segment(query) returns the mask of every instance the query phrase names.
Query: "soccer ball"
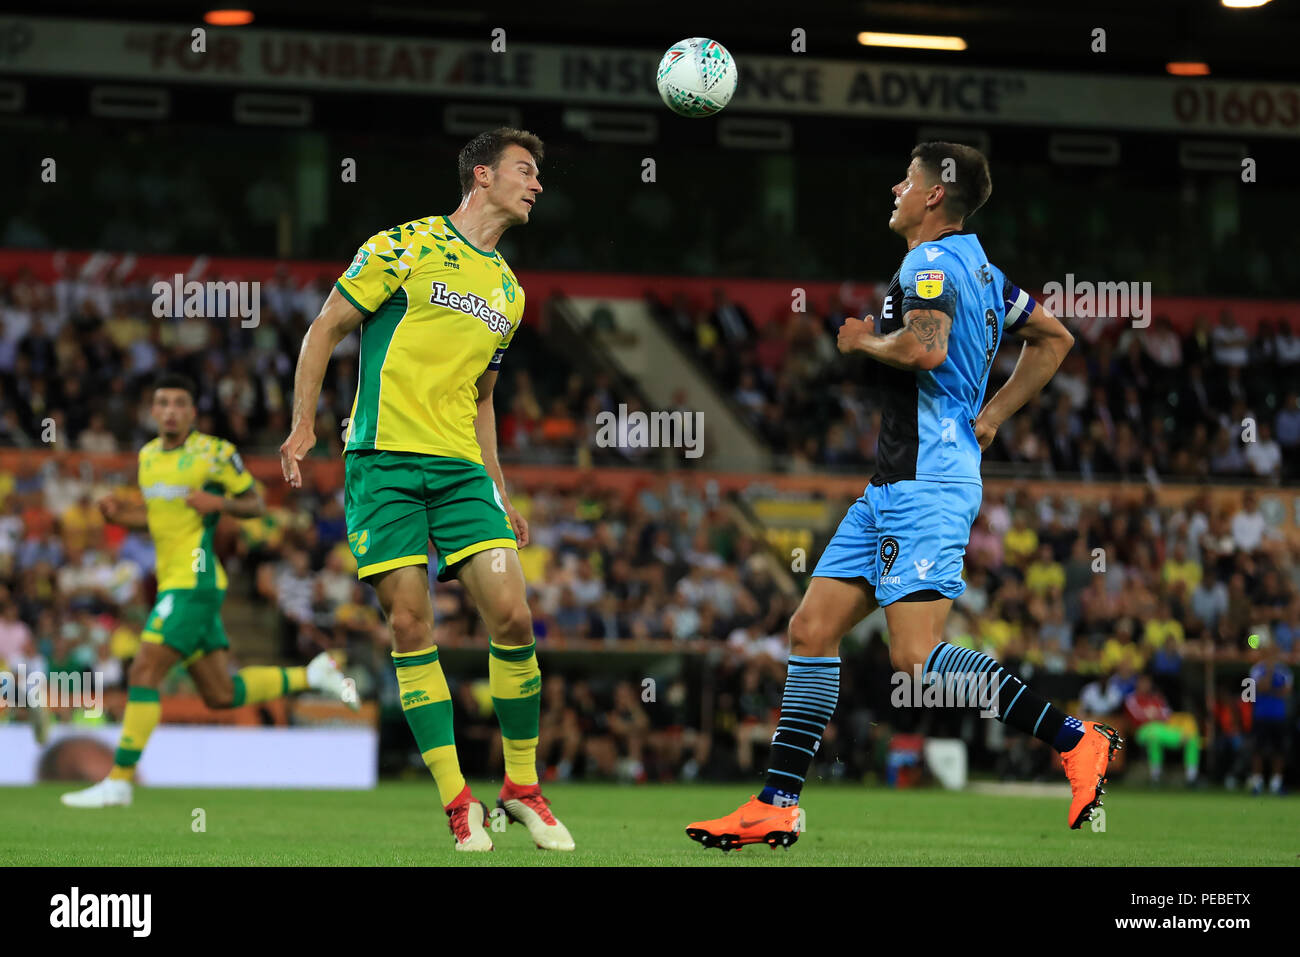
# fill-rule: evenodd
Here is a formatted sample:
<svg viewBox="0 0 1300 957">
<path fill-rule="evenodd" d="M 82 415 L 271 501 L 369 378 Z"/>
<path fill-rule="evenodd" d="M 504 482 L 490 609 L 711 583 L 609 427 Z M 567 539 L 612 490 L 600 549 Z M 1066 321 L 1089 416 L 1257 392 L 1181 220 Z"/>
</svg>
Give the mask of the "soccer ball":
<svg viewBox="0 0 1300 957">
<path fill-rule="evenodd" d="M 674 112 L 685 117 L 696 118 L 712 115 L 723 109 L 731 99 L 737 86 L 737 68 L 734 60 L 726 48 L 716 41 L 698 37 L 683 40 L 670 47 L 661 60 L 656 72 L 657 87 L 664 102 Z"/>
</svg>

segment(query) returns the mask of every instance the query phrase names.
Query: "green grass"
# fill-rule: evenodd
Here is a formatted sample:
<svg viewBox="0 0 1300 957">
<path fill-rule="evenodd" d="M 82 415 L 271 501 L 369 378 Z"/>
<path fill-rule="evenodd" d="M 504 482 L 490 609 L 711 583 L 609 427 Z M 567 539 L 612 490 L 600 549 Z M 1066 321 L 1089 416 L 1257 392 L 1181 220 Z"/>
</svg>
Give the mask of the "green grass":
<svg viewBox="0 0 1300 957">
<path fill-rule="evenodd" d="M 700 847 L 683 834 L 687 822 L 730 812 L 752 791 L 742 786 L 553 784 L 545 786 L 555 810 L 573 833 L 579 849 L 570 855 L 537 851 L 519 824 L 494 835 L 494 854 L 456 854 L 431 782 L 399 782 L 369 792 L 136 789 L 134 806 L 94 811 L 67 809 L 58 804 L 63 785 L 0 789 L 0 863 L 24 865 L 662 865 L 666 866 L 935 865 L 1295 865 L 1300 862 L 1300 842 L 1280 838 L 1294 832 L 1295 800 L 1211 792 L 1154 791 L 1116 787 L 1106 798 L 1106 832 L 1067 829 L 1064 799 L 827 785 L 814 788 L 805 798 L 809 829 L 792 849 L 774 851 L 761 844 L 728 854 Z M 197 834 L 190 827 L 196 807 L 206 811 L 206 832 Z M 496 787 L 476 782 L 475 793 L 493 805 Z"/>
</svg>

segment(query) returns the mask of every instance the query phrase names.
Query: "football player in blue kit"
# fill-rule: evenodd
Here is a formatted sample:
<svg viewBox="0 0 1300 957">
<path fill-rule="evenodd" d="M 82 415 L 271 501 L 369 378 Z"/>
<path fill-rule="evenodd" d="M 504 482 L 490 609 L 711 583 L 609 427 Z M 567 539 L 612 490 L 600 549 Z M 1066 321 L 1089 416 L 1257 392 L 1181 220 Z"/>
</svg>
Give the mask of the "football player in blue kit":
<svg viewBox="0 0 1300 957">
<path fill-rule="evenodd" d="M 963 557 L 982 500 L 981 457 L 1001 425 L 1047 384 L 1074 342 L 1066 327 L 989 262 L 978 238 L 963 225 L 992 193 L 987 159 L 976 149 L 960 144 L 930 141 L 914 148 L 905 178 L 895 186 L 890 228 L 906 241 L 908 251 L 891 282 L 879 318 L 847 319 L 838 332 L 838 347 L 843 354 L 866 356 L 861 372 L 878 382 L 883 399 L 876 471 L 862 497 L 851 506 L 814 570 L 809 588 L 789 624 L 790 653 L 786 683 L 764 789 L 729 816 L 688 826 L 690 838 L 726 850 L 752 843 L 789 846 L 803 827 L 798 802 L 806 775 L 838 699 L 841 638 L 878 604 L 886 610 L 892 666 L 910 677 L 919 665 L 924 682 L 937 681 L 977 701 L 976 687 L 996 696 L 997 719 L 1058 749 L 1074 795 L 1066 823 L 1077 829 L 1099 804 L 1108 763 L 1122 741 L 1112 728 L 1066 715 L 986 654 L 944 642 L 944 625 L 954 599 L 964 591 Z M 989 368 L 1005 335 L 1024 340 L 1013 375 L 984 406 Z"/>
</svg>

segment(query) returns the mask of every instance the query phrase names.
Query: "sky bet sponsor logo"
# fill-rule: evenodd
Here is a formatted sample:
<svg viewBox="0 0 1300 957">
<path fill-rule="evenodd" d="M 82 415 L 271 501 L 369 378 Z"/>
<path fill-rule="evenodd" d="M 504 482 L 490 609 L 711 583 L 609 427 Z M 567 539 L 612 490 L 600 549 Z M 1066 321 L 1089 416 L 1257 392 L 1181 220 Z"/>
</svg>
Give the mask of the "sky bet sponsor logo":
<svg viewBox="0 0 1300 957">
<path fill-rule="evenodd" d="M 491 331 L 503 335 L 511 329 L 511 322 L 507 317 L 489 307 L 486 300 L 473 294 L 463 294 L 450 289 L 442 282 L 434 281 L 432 285 L 432 293 L 430 303 L 460 311 L 483 321 Z"/>
<path fill-rule="evenodd" d="M 54 928 L 129 928 L 135 937 L 149 937 L 151 930 L 151 894 L 83 894 L 74 886 L 69 894 L 57 894 L 51 898 L 50 926 Z"/>
</svg>

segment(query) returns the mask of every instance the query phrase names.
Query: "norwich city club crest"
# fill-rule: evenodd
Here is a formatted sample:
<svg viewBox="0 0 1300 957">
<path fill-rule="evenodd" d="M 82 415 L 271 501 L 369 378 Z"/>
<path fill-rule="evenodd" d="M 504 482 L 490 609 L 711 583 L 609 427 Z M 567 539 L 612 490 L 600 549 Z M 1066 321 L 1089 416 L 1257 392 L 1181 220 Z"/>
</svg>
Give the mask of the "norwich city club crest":
<svg viewBox="0 0 1300 957">
<path fill-rule="evenodd" d="M 369 537 L 368 530 L 361 530 L 361 531 L 350 533 L 348 537 L 349 545 L 354 555 L 358 557 L 364 556 L 367 553 L 369 545 L 368 539 Z"/>
</svg>

